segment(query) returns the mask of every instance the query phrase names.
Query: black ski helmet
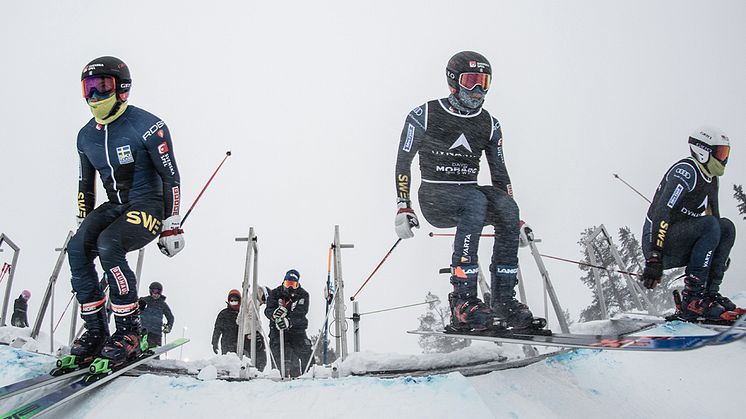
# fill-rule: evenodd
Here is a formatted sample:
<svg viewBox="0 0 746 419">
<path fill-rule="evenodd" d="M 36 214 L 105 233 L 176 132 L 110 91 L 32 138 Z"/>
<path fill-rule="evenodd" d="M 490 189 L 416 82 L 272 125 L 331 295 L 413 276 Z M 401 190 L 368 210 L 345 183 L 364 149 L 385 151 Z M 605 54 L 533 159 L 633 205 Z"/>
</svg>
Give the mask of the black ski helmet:
<svg viewBox="0 0 746 419">
<path fill-rule="evenodd" d="M 461 51 L 453 56 L 448 62 L 446 70 L 447 81 L 452 94 L 457 94 L 460 89 L 459 83 L 459 79 L 462 73 L 484 73 L 492 75 L 491 65 L 487 59 L 482 55 L 473 51 Z"/>
<path fill-rule="evenodd" d="M 150 290 L 152 290 L 156 289 L 162 291 L 163 289 L 163 287 L 161 283 L 157 282 L 152 282 L 149 287 Z"/>
<path fill-rule="evenodd" d="M 132 82 L 128 66 L 123 61 L 118 58 L 110 56 L 104 56 L 95 59 L 88 63 L 84 68 L 81 75 L 81 81 L 87 77 L 101 75 L 114 76 L 116 83 L 116 91 L 118 100 L 123 102 L 127 100 Z"/>
</svg>

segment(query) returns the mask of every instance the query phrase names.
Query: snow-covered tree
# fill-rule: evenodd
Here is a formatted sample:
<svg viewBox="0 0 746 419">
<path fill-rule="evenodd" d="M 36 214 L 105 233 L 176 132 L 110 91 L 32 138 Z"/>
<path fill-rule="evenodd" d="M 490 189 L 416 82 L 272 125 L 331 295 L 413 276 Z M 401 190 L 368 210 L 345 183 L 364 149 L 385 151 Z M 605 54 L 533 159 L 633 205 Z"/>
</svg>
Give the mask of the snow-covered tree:
<svg viewBox="0 0 746 419">
<path fill-rule="evenodd" d="M 618 266 L 611 253 L 609 245 L 595 246 L 597 263 L 605 268 L 633 272 L 642 273 L 644 261 L 640 243 L 628 226 L 619 229 L 619 244 L 618 248 L 622 263 L 626 266 Z M 634 295 L 627 285 L 627 281 L 621 273 L 600 270 L 602 284 L 601 286 L 608 312 L 610 316 L 622 312 L 638 309 Z M 664 273 L 661 283 L 655 290 L 643 290 L 656 312 L 663 313 L 672 311 L 674 307 L 671 291 L 679 284 L 676 280 L 682 273 L 682 268 Z M 585 321 L 603 318 L 596 290 L 596 285 L 592 270 L 589 266 L 579 265 L 580 270 L 587 272 L 581 279 L 592 291 L 593 298 L 592 302 L 588 307 L 581 311 L 580 320 Z M 584 241 L 595 231 L 595 227 L 590 227 L 581 234 L 580 244 L 584 257 L 583 262 L 591 263 Z M 638 280 L 636 276 L 632 280 Z"/>
<path fill-rule="evenodd" d="M 739 214 L 744 215 L 743 219 L 746 219 L 746 195 L 743 191 L 742 185 L 734 185 L 734 195 L 735 199 L 739 202 L 738 206 Z"/>
<path fill-rule="evenodd" d="M 417 330 L 429 331 L 442 330 L 450 321 L 450 310 L 448 306 L 443 307 L 439 298 L 429 291 L 425 300 L 429 302 L 427 312 L 419 317 L 420 325 Z M 419 338 L 419 344 L 422 348 L 424 353 L 447 353 L 467 347 L 471 344 L 470 340 L 459 339 L 433 335 L 421 335 Z"/>
<path fill-rule="evenodd" d="M 673 289 L 681 287 L 681 281 L 676 281 L 683 273 L 683 268 L 676 268 L 676 269 L 665 271 L 662 277 L 661 282 L 654 290 L 649 290 L 643 289 L 647 296 L 653 306 L 655 312 L 663 314 L 675 310 L 672 294 Z M 630 228 L 625 226 L 619 229 L 620 249 L 620 255 L 628 270 L 632 272 L 642 273 L 644 265 L 644 259 L 639 241 L 635 237 Z"/>
</svg>

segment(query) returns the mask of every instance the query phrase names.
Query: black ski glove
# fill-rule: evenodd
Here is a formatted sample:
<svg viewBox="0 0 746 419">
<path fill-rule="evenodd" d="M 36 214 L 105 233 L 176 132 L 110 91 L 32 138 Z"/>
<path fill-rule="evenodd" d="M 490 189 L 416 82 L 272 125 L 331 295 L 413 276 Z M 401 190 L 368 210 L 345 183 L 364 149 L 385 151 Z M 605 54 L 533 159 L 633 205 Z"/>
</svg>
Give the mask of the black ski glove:
<svg viewBox="0 0 746 419">
<path fill-rule="evenodd" d="M 653 289 L 660 283 L 663 272 L 662 258 L 660 252 L 654 251 L 646 261 L 645 267 L 643 271 L 642 278 L 644 287 L 648 289 Z"/>
</svg>

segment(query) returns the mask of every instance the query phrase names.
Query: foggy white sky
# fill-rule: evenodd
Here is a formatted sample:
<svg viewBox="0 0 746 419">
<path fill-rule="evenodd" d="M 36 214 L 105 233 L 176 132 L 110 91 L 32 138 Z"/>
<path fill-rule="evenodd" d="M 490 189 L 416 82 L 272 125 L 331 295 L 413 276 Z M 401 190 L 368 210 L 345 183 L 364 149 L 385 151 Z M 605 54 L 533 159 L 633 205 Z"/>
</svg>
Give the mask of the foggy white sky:
<svg viewBox="0 0 746 419">
<path fill-rule="evenodd" d="M 731 184 L 745 182 L 741 140 L 746 137 L 746 55 L 744 51 L 746 3 L 739 1 L 698 2 L 694 1 L 534 1 L 417 1 L 213 2 L 139 1 L 119 2 L 3 2 L 0 6 L 0 95 L 2 203 L 0 207 L 0 229 L 22 247 L 13 296 L 25 288 L 32 290 L 31 313 L 35 313 L 65 233 L 75 225 L 77 177 L 76 133 L 91 116 L 80 94 L 79 74 L 83 64 L 100 55 L 116 55 L 129 64 L 134 79 L 130 102 L 159 116 L 169 125 L 181 174 L 185 210 L 228 149 L 234 152 L 186 223 L 186 250 L 169 260 L 153 244 L 148 245 L 141 291 L 153 280 L 161 281 L 176 318 L 175 335 L 185 326 L 192 341 L 184 350 L 185 357 L 207 357 L 213 322 L 230 289 L 240 287 L 246 247 L 233 241 L 254 226 L 259 234 L 261 283 L 276 287 L 287 269 L 299 269 L 303 286 L 312 294 L 309 333 L 321 328 L 327 251 L 335 224 L 341 225 L 342 241 L 356 244 L 343 258 L 348 297 L 354 292 L 394 242 L 395 193 L 393 175 L 398 138 L 407 112 L 425 101 L 447 95 L 444 68 L 449 56 L 465 48 L 483 53 L 494 64 L 494 82 L 484 105 L 503 125 L 507 163 L 523 218 L 535 228 L 543 253 L 572 258 L 580 257 L 577 241 L 583 228 L 604 223 L 611 232 L 627 224 L 639 235 L 647 204 L 611 176 L 618 173 L 650 197 L 667 167 L 688 154 L 687 133 L 705 123 L 723 128 L 733 142 L 732 160 L 722 181 L 721 210 L 742 230 L 746 223 L 738 217 Z M 450 262 L 450 240 L 425 237 L 433 228 L 424 223 L 415 238 L 402 243 L 359 297 L 362 312 L 422 301 L 430 289 L 444 299 L 451 285 L 436 271 Z M 405 334 L 424 310 L 420 307 L 363 317 L 362 348 L 382 352 L 419 352 L 416 338 Z M 560 298 L 574 316 L 591 301 L 575 266 L 546 260 Z M 726 292 L 744 291 L 744 243 L 739 241 L 724 287 Z M 540 282 L 529 253 L 520 252 L 531 305 L 540 312 Z M 69 269 L 65 265 L 57 289 L 58 313 L 69 297 Z M 489 260 L 490 240 L 481 242 L 481 260 Z M 483 164 L 482 180 L 489 182 L 488 169 Z"/>
</svg>

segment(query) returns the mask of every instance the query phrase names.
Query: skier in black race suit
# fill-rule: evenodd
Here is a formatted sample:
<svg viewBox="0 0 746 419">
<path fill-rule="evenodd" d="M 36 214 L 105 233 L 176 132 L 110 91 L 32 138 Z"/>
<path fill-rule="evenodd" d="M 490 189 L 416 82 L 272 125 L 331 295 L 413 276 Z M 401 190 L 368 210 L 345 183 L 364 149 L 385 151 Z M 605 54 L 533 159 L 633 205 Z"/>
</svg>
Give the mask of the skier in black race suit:
<svg viewBox="0 0 746 419">
<path fill-rule="evenodd" d="M 420 208 L 427 221 L 437 228 L 457 227 L 451 262 L 453 292 L 449 294 L 451 313 L 450 330 L 459 332 L 480 331 L 498 328 L 503 320 L 513 329 L 524 329 L 536 326 L 540 319 L 535 319 L 527 306 L 515 299 L 514 287 L 518 284 L 519 209 L 513 198 L 513 193 L 503 154 L 503 138 L 499 122 L 481 107 L 491 82 L 491 66 L 485 57 L 475 52 L 465 51 L 452 56 L 447 65 L 446 75 L 451 94 L 446 98 L 430 101 L 412 110 L 407 117 L 400 139 L 395 173 L 398 207 L 394 228 L 401 239 L 413 238 L 412 227 L 419 227 L 418 219 L 411 206 L 411 162 L 418 152 L 422 183 L 418 193 Z M 478 247 L 481 233 L 484 225 L 493 225 L 496 234 L 490 266 L 492 301 L 490 307 L 478 298 Z M 492 186 L 482 186 L 476 183 L 483 151 L 490 167 Z"/>
<path fill-rule="evenodd" d="M 180 179 L 168 128 L 160 118 L 127 103 L 132 80 L 127 65 L 116 57 L 96 58 L 83 68 L 81 78 L 84 97 L 94 116 L 78 133 L 77 146 L 80 163 L 78 198 L 78 229 L 68 244 L 68 254 L 72 277 L 72 286 L 80 305 L 86 331 L 71 347 L 71 354 L 84 359 L 99 356 L 110 359 L 116 364 L 140 354 L 140 324 L 136 277 L 126 261 L 126 253 L 143 247 L 160 235 L 158 246 L 169 258 L 184 248 L 184 241 L 179 212 L 180 196 Z M 110 336 L 105 312 L 106 298 L 100 287 L 94 264 L 97 255 L 109 281 L 111 305 L 115 317 L 116 331 Z M 96 171 L 101 178 L 108 200 L 94 210 Z"/>
<path fill-rule="evenodd" d="M 677 305 L 677 315 L 685 320 L 710 320 L 730 322 L 746 311 L 737 307 L 730 299 L 720 294 L 720 287 L 729 262 L 729 255 L 735 241 L 735 225 L 730 219 L 720 217 L 718 195 L 719 184 L 718 177 L 724 174 L 730 151 L 730 143 L 728 137 L 716 128 L 704 127 L 692 133 L 688 139 L 691 156 L 680 160 L 670 167 L 661 181 L 650 206 L 644 223 L 642 245 L 646 263 L 642 278 L 646 287 L 652 289 L 660 282 L 663 270 L 678 267 L 686 267 L 681 303 Z"/>
</svg>

